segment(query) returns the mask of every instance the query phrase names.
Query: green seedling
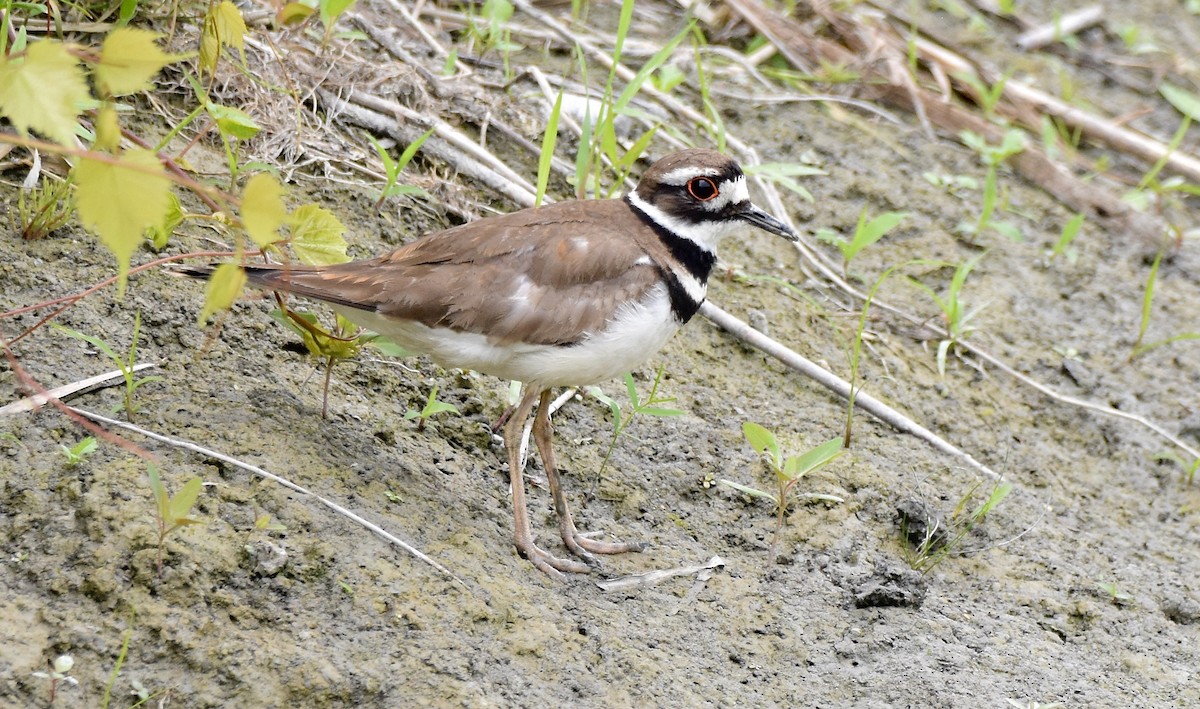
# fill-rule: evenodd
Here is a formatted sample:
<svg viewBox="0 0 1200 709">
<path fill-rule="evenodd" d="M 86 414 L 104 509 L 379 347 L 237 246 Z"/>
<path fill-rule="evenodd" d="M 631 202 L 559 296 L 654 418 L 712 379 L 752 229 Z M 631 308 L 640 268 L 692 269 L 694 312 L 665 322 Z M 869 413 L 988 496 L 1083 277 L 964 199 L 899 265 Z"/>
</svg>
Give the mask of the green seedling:
<svg viewBox="0 0 1200 709">
<path fill-rule="evenodd" d="M 986 168 L 982 202 L 979 216 L 974 223 L 964 222 L 957 225 L 956 230 L 973 238 L 978 238 L 988 230 L 993 230 L 1014 241 L 1023 241 L 1023 235 L 1015 225 L 995 219 L 994 215 L 999 205 L 998 192 L 998 169 L 1006 159 L 1023 151 L 1026 146 L 1024 133 L 1017 129 L 1011 129 L 1006 132 L 1000 145 L 996 146 L 989 145 L 983 137 L 967 130 L 960 134 L 960 138 L 964 144 L 977 151 Z"/>
<path fill-rule="evenodd" d="M 98 445 L 96 440 L 93 436 L 88 436 L 71 446 L 59 445 L 67 459 L 67 466 L 75 466 L 82 462 L 85 458 L 96 450 Z"/>
<path fill-rule="evenodd" d="M 985 117 L 990 120 L 995 120 L 995 109 L 1000 99 L 1003 95 L 1004 88 L 1011 74 L 1007 74 L 1001 77 L 996 83 L 989 87 L 977 76 L 970 72 L 957 73 L 954 78 L 969 86 L 973 91 L 973 96 L 983 111 Z"/>
<path fill-rule="evenodd" d="M 274 531 L 283 532 L 287 530 L 287 526 L 277 522 L 273 522 L 270 513 L 262 513 L 255 519 L 253 529 L 255 531 Z"/>
<path fill-rule="evenodd" d="M 459 414 L 458 409 L 454 405 L 443 402 L 437 400 L 438 386 L 435 385 L 427 397 L 424 407 L 420 411 L 410 408 L 404 415 L 405 420 L 418 419 L 417 431 L 424 431 L 427 420 L 433 416 L 442 413 L 451 412 L 449 413 Z"/>
<path fill-rule="evenodd" d="M 576 161 L 576 189 L 579 196 L 583 197 L 588 185 L 601 186 L 601 168 L 606 161 L 617 174 L 604 196 L 611 196 L 622 189 L 623 183 L 661 125 L 661 120 L 641 112 L 631 105 L 634 99 L 651 77 L 666 61 L 683 40 L 692 32 L 694 21 L 690 23 L 641 66 L 619 94 L 615 94 L 616 69 L 620 64 L 623 48 L 632 21 L 634 0 L 623 0 L 618 22 L 610 68 L 597 115 L 592 115 L 590 105 L 582 129 Z M 652 127 L 635 139 L 628 149 L 623 149 L 619 143 L 616 127 L 617 118 L 625 115 L 644 118 Z M 578 60 L 582 68 L 586 63 L 583 54 L 578 54 Z"/>
<path fill-rule="evenodd" d="M 787 510 L 800 499 L 840 503 L 844 500 L 838 496 L 810 493 L 797 493 L 794 488 L 803 477 L 833 461 L 844 452 L 843 439 L 839 437 L 830 440 L 800 455 L 785 456 L 774 434 L 763 426 L 746 421 L 743 425 L 743 433 L 748 443 L 762 458 L 774 475 L 777 492 L 771 493 L 725 479 L 718 481 L 723 485 L 753 497 L 771 501 L 775 507 L 776 525 L 770 548 L 768 564 L 773 564 L 777 555 L 779 540 Z"/>
<path fill-rule="evenodd" d="M 941 188 L 953 196 L 960 197 L 969 192 L 979 189 L 979 181 L 973 177 L 966 175 L 952 175 L 929 171 L 922 173 L 922 178 L 935 187 Z"/>
<path fill-rule="evenodd" d="M 1051 259 L 1061 256 L 1065 257 L 1070 264 L 1075 264 L 1079 253 L 1072 245 L 1080 231 L 1085 219 L 1085 214 L 1081 212 L 1072 217 L 1064 226 L 1057 241 L 1047 255 Z"/>
<path fill-rule="evenodd" d="M 325 28 L 323 39 L 323 46 L 327 45 L 338 19 L 348 10 L 353 6 L 355 0 L 317 0 L 320 17 L 322 23 Z"/>
<path fill-rule="evenodd" d="M 916 259 L 891 266 L 876 280 L 869 291 L 865 300 L 860 314 L 850 357 L 851 369 L 849 380 L 850 384 L 850 391 L 847 400 L 847 409 L 845 426 L 843 435 L 845 448 L 850 448 L 852 440 L 852 426 L 855 409 L 855 399 L 861 386 L 858 377 L 861 360 L 862 344 L 866 327 L 869 310 L 876 294 L 888 278 L 897 271 L 903 268 L 914 265 L 923 265 L 940 267 L 949 266 L 944 262 Z"/>
<path fill-rule="evenodd" d="M 195 77 L 188 74 L 187 78 L 200 105 L 216 128 L 224 150 L 227 168 L 230 174 L 229 190 L 233 192 L 242 170 L 250 165 L 241 165 L 241 144 L 252 139 L 261 131 L 261 127 L 245 112 L 237 108 L 216 103 L 210 100 L 208 93 Z"/>
<path fill-rule="evenodd" d="M 149 483 L 156 507 L 156 518 L 158 530 L 158 545 L 157 566 L 160 577 L 162 570 L 164 541 L 170 533 L 191 525 L 203 524 L 203 522 L 189 516 L 203 486 L 202 480 L 198 477 L 193 477 L 186 482 L 175 496 L 169 495 L 153 463 L 148 463 L 148 471 Z"/>
<path fill-rule="evenodd" d="M 431 128 L 407 146 L 398 159 L 393 159 L 388 151 L 373 137 L 368 134 L 368 139 L 383 164 L 386 176 L 385 185 L 373 208 L 379 209 L 386 198 L 403 195 L 411 195 L 427 197 L 428 193 L 420 187 L 398 183 L 400 173 L 406 168 L 422 145 L 434 132 L 436 128 Z"/>
<path fill-rule="evenodd" d="M 908 518 L 901 519 L 901 536 L 906 552 L 906 560 L 910 567 L 925 575 L 958 548 L 969 533 L 1012 492 L 1012 484 L 1002 480 L 993 487 L 987 499 L 968 513 L 967 508 L 971 498 L 978 489 L 981 483 L 974 485 L 960 500 L 944 528 L 936 524 L 927 524 L 924 536 L 918 541 L 911 540 Z"/>
<path fill-rule="evenodd" d="M 522 46 L 513 42 L 508 24 L 514 12 L 514 7 L 510 0 L 486 0 L 479 9 L 478 22 L 473 18 L 469 23 L 468 30 L 473 40 L 481 45 L 480 55 L 497 49 L 501 54 L 506 81 L 512 81 L 513 74 L 510 63 L 511 52 L 522 50 Z"/>
<path fill-rule="evenodd" d="M 1117 582 L 1097 582 L 1098 588 L 1104 592 L 1114 604 L 1123 604 L 1133 600 L 1133 595 L 1120 591 Z"/>
<path fill-rule="evenodd" d="M 22 238 L 29 241 L 39 240 L 67 224 L 75 210 L 75 203 L 70 180 L 55 180 L 44 176 L 40 185 L 28 190 L 20 189 L 17 194 L 17 208 L 16 212 L 17 226 Z"/>
<path fill-rule="evenodd" d="M 322 418 L 327 418 L 329 391 L 333 366 L 339 362 L 357 357 L 365 345 L 373 343 L 377 336 L 362 329 L 339 314 L 335 316 L 336 325 L 332 332 L 323 329 L 318 323 L 317 317 L 313 312 L 275 309 L 271 313 L 271 317 L 282 323 L 300 336 L 308 352 L 323 361 L 325 373 L 323 386 L 322 409 Z"/>
<path fill-rule="evenodd" d="M 602 480 L 618 440 L 631 424 L 636 416 L 641 415 L 660 417 L 677 417 L 683 414 L 682 410 L 662 406 L 676 401 L 675 397 L 660 396 L 659 392 L 666 365 L 660 365 L 648 395 L 644 400 L 640 398 L 632 374 L 626 373 L 624 377 L 627 393 L 631 406 L 630 410 L 623 415 L 620 403 L 605 394 L 596 386 L 588 386 L 585 391 L 609 407 L 613 417 L 613 436 L 603 458 L 596 481 Z"/>
<path fill-rule="evenodd" d="M 1169 461 L 1178 464 L 1185 472 L 1185 476 L 1188 484 L 1192 483 L 1198 471 L 1200 471 L 1200 457 L 1189 462 L 1173 451 L 1166 451 L 1156 454 L 1154 458 L 1157 461 Z"/>
<path fill-rule="evenodd" d="M 912 283 L 930 295 L 942 312 L 949 336 L 939 343 L 937 355 L 937 367 L 940 376 L 945 376 L 945 366 L 948 353 L 971 332 L 976 329 L 971 322 L 987 304 L 982 305 L 968 312 L 961 297 L 961 292 L 969 275 L 988 252 L 984 251 L 975 257 L 957 266 L 951 281 L 944 294 L 939 294 L 934 290 L 914 279 L 909 279 Z"/>
<path fill-rule="evenodd" d="M 123 395 L 123 405 L 127 418 L 132 422 L 138 408 L 134 402 L 134 396 L 137 389 L 145 384 L 162 380 L 161 376 L 135 377 L 135 367 L 140 329 L 140 309 L 136 312 L 132 337 L 127 359 L 123 359 L 108 343 L 98 337 L 86 334 L 64 326 L 53 324 L 54 329 L 70 337 L 90 344 L 108 357 L 122 373 L 125 383 Z"/>
<path fill-rule="evenodd" d="M 544 133 L 538 169 L 535 199 L 535 206 L 540 206 L 544 199 L 552 166 L 564 94 L 564 90 L 560 89 L 549 116 L 546 129 Z"/>
<path fill-rule="evenodd" d="M 1155 348 L 1181 341 L 1200 340 L 1200 333 L 1194 332 L 1181 333 L 1164 339 L 1146 343 L 1145 336 L 1150 324 L 1152 313 L 1152 307 L 1157 277 L 1165 249 L 1165 245 L 1158 252 L 1150 270 L 1144 290 L 1140 318 L 1138 336 L 1130 353 L 1129 361 Z"/>
<path fill-rule="evenodd" d="M 74 666 L 74 658 L 68 654 L 64 654 L 57 657 L 51 664 L 51 672 L 36 671 L 31 674 L 40 679 L 46 679 L 50 681 L 49 704 L 54 704 L 59 684 L 64 683 L 75 686 L 79 682 L 68 674 Z"/>
<path fill-rule="evenodd" d="M 864 249 L 877 242 L 891 230 L 900 224 L 910 214 L 903 212 L 886 212 L 868 220 L 866 207 L 860 213 L 852 238 L 847 239 L 829 230 L 819 230 L 816 234 L 818 239 L 836 245 L 843 257 L 843 274 L 847 272 L 851 261 Z"/>
<path fill-rule="evenodd" d="M 133 627 L 128 627 L 124 635 L 122 645 L 113 669 L 107 682 L 100 706 L 104 709 L 110 708 L 112 697 L 112 690 L 115 685 L 117 678 L 127 656 L 129 646 L 133 631 Z M 143 701 L 149 697 L 143 698 L 139 696 Z"/>
</svg>

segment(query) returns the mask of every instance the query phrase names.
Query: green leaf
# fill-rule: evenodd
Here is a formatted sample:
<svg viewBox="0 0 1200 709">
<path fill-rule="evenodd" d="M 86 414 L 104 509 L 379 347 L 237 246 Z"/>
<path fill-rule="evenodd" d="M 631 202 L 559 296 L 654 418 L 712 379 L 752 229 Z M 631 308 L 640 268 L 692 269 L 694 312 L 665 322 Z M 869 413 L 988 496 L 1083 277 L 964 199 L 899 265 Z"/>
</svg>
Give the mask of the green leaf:
<svg viewBox="0 0 1200 709">
<path fill-rule="evenodd" d="M 300 2 L 289 2 L 282 7 L 277 14 L 276 18 L 279 24 L 284 26 L 300 24 L 315 12 L 315 8 L 310 7 Z"/>
<path fill-rule="evenodd" d="M 282 201 L 283 188 L 273 176 L 267 173 L 259 173 L 251 178 L 247 183 L 243 193 L 241 208 L 241 215 L 244 227 L 252 240 L 260 247 L 264 247 L 279 240 L 278 229 L 284 222 L 287 214 Z"/>
<path fill-rule="evenodd" d="M 617 115 L 622 113 L 626 107 L 640 91 L 647 78 L 665 62 L 687 35 L 691 33 L 695 21 L 693 20 L 644 64 L 629 82 L 612 106 L 612 115 Z"/>
<path fill-rule="evenodd" d="M 150 229 L 149 234 L 153 247 L 157 252 L 166 247 L 170 238 L 183 219 L 183 212 L 181 203 L 173 191 L 168 191 L 168 206 L 161 222 Z"/>
<path fill-rule="evenodd" d="M 640 402 L 634 379 L 633 379 L 632 374 L 627 372 L 624 376 L 624 380 L 626 385 L 627 394 L 634 408 L 638 408 Z"/>
<path fill-rule="evenodd" d="M 156 468 L 153 464 L 148 462 L 147 465 L 149 481 L 149 485 L 157 508 L 159 518 L 165 521 L 169 518 L 169 508 L 170 500 Z"/>
<path fill-rule="evenodd" d="M 120 273 L 120 290 L 123 294 L 131 256 L 140 244 L 146 231 L 162 223 L 169 207 L 170 183 L 158 158 L 152 151 L 132 148 L 110 162 L 83 157 L 74 169 L 78 212 L 82 224 L 96 233 L 117 259 Z"/>
<path fill-rule="evenodd" d="M 169 518 L 173 524 L 183 523 L 187 518 L 202 489 L 203 483 L 199 477 L 193 477 L 187 481 L 178 493 L 169 502 Z"/>
<path fill-rule="evenodd" d="M 354 4 L 355 0 L 318 0 L 318 5 L 322 24 L 328 28 L 347 10 Z"/>
<path fill-rule="evenodd" d="M 225 263 L 218 266 L 211 275 L 206 286 L 205 301 L 198 317 L 198 325 L 203 326 L 208 322 L 209 317 L 215 313 L 228 310 L 244 290 L 247 279 L 245 271 L 236 263 Z"/>
<path fill-rule="evenodd" d="M 118 368 L 125 370 L 126 367 L 124 362 L 108 343 L 98 337 L 86 334 L 68 327 L 53 323 L 51 328 L 71 338 L 86 342 L 102 352 L 112 360 Z"/>
<path fill-rule="evenodd" d="M 541 205 L 547 188 L 553 157 L 565 89 L 561 88 L 550 113 L 547 125 L 544 132 L 538 169 L 535 199 L 535 206 Z"/>
<path fill-rule="evenodd" d="M 763 426 L 752 422 L 744 422 L 742 428 L 744 436 L 753 449 L 758 453 L 769 452 L 777 468 L 782 463 L 782 456 L 775 435 Z"/>
<path fill-rule="evenodd" d="M 164 66 L 182 58 L 164 53 L 154 41 L 162 35 L 149 30 L 128 28 L 119 28 L 111 31 L 106 37 L 102 46 L 99 63 L 94 67 L 94 74 L 99 84 L 112 96 L 122 96 L 153 88 L 153 78 Z"/>
<path fill-rule="evenodd" d="M 778 501 L 777 497 L 773 494 L 726 479 L 720 479 L 718 482 L 723 485 L 748 495 L 752 497 L 766 499 L 777 505 Z"/>
<path fill-rule="evenodd" d="M 860 252 L 865 248 L 877 242 L 888 232 L 910 215 L 904 212 L 886 212 L 866 221 L 866 212 L 865 207 L 860 216 L 857 228 L 850 242 L 839 247 L 845 260 L 849 262 Z"/>
<path fill-rule="evenodd" d="M 299 261 L 307 265 L 329 265 L 350 261 L 347 251 L 348 246 L 343 236 L 345 227 L 332 212 L 315 204 L 305 204 L 294 210 L 288 220 L 292 235 L 291 245 Z"/>
<path fill-rule="evenodd" d="M 439 413 L 448 412 L 459 413 L 458 409 L 454 405 L 444 402 L 434 401 L 428 403 L 421 413 L 422 417 L 429 417 Z"/>
<path fill-rule="evenodd" d="M 843 437 L 836 437 L 799 456 L 789 457 L 784 466 L 784 475 L 789 479 L 795 479 L 799 478 L 839 457 L 844 452 Z"/>
<path fill-rule="evenodd" d="M 1200 97 L 1187 90 L 1169 83 L 1164 82 L 1159 88 L 1160 93 L 1177 111 L 1195 121 L 1200 121 Z"/>
<path fill-rule="evenodd" d="M 220 132 L 224 135 L 242 140 L 252 139 L 261 129 L 249 115 L 239 109 L 210 102 L 206 107 L 209 114 L 215 122 Z"/>
<path fill-rule="evenodd" d="M 368 341 L 369 345 L 379 350 L 381 353 L 394 358 L 406 358 L 417 354 L 385 338 L 379 336 L 375 336 Z"/>
<path fill-rule="evenodd" d="M 199 61 L 201 73 L 210 73 L 215 69 L 221 46 L 236 48 L 244 61 L 244 37 L 246 33 L 246 25 L 239 9 L 229 0 L 224 0 L 213 8 L 210 14 L 206 15 L 202 34 Z"/>
<path fill-rule="evenodd" d="M 620 404 L 614 399 L 608 396 L 597 386 L 589 386 L 584 388 L 586 392 L 604 404 L 608 406 L 613 415 L 614 421 L 619 422 L 621 418 L 621 411 Z"/>
<path fill-rule="evenodd" d="M 661 417 L 674 417 L 683 415 L 683 411 L 678 409 L 659 407 L 647 406 L 638 409 L 639 413 L 652 416 Z"/>
<path fill-rule="evenodd" d="M 75 146 L 76 117 L 84 104 L 90 100 L 84 72 L 75 56 L 61 43 L 49 40 L 42 40 L 29 46 L 22 60 L 0 56 L 0 115 L 6 116 L 22 135 L 32 129 L 58 143 L 71 147 Z"/>
</svg>

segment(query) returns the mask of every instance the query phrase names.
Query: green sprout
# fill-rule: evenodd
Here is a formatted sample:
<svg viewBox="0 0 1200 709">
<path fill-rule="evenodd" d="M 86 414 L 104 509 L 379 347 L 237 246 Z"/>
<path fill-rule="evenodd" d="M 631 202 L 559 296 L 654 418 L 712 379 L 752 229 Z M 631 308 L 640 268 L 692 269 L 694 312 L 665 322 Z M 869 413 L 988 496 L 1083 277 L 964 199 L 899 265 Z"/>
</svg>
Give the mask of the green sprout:
<svg viewBox="0 0 1200 709">
<path fill-rule="evenodd" d="M 801 499 L 840 503 L 844 500 L 834 495 L 810 493 L 796 493 L 795 488 L 803 477 L 833 461 L 844 452 L 843 439 L 839 437 L 829 440 L 802 454 L 785 456 L 773 432 L 758 424 L 746 421 L 743 425 L 743 433 L 748 443 L 759 454 L 773 474 L 776 484 L 776 493 L 771 493 L 726 479 L 719 480 L 721 484 L 750 496 L 771 501 L 775 508 L 776 516 L 776 525 L 770 548 L 768 564 L 773 564 L 777 554 L 780 536 L 787 511 L 796 501 Z"/>
</svg>

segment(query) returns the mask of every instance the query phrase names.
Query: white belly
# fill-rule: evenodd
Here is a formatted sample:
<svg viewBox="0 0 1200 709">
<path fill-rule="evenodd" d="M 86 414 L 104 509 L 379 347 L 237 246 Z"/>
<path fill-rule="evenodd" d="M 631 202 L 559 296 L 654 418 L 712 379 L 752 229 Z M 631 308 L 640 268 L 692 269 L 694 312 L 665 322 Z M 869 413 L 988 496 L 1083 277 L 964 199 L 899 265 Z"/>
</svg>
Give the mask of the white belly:
<svg viewBox="0 0 1200 709">
<path fill-rule="evenodd" d="M 344 317 L 408 349 L 425 354 L 444 367 L 463 368 L 540 387 L 588 385 L 606 381 L 636 368 L 655 354 L 678 329 L 679 323 L 673 316 L 666 286 L 657 286 L 642 301 L 623 305 L 600 332 L 594 333 L 574 346 L 563 346 L 517 343 L 505 345 L 492 342 L 484 335 L 430 327 L 414 322 L 385 319 L 375 312 L 334 306 Z"/>
</svg>

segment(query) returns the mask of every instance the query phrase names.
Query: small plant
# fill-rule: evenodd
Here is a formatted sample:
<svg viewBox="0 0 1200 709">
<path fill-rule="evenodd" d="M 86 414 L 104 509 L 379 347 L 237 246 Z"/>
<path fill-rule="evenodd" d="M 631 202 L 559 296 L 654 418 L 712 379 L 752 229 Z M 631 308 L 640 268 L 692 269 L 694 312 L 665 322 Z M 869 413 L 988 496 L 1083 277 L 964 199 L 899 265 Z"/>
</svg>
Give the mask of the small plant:
<svg viewBox="0 0 1200 709">
<path fill-rule="evenodd" d="M 969 192 L 979 189 L 979 183 L 977 179 L 968 175 L 956 175 L 939 173 L 931 171 L 922 173 L 922 178 L 935 187 L 941 188 L 953 196 L 960 197 Z"/>
<path fill-rule="evenodd" d="M 424 406 L 420 411 L 410 408 L 404 415 L 405 420 L 418 419 L 417 431 L 424 431 L 427 420 L 433 416 L 442 413 L 450 412 L 456 414 L 460 412 L 454 405 L 437 400 L 438 386 L 435 385 L 429 394 Z"/>
<path fill-rule="evenodd" d="M 980 484 L 973 486 L 960 500 L 944 528 L 940 523 L 930 523 L 926 520 L 912 520 L 906 515 L 901 518 L 901 538 L 905 542 L 906 560 L 910 567 L 922 573 L 927 573 L 958 548 L 967 535 L 993 510 L 1005 499 L 1012 489 L 1012 484 L 1002 480 L 993 487 L 988 497 L 972 511 L 967 512 L 967 506 Z M 924 528 L 923 533 L 914 534 L 915 529 Z M 918 521 L 922 527 L 915 526 Z"/>
<path fill-rule="evenodd" d="M 1046 256 L 1051 259 L 1061 256 L 1065 257 L 1070 264 L 1074 264 L 1079 254 L 1072 245 L 1084 222 L 1085 214 L 1081 212 L 1072 217 L 1064 226 L 1056 243 Z"/>
<path fill-rule="evenodd" d="M 254 522 L 253 531 L 274 531 L 283 532 L 287 530 L 287 527 L 281 523 L 273 522 L 270 513 L 262 513 L 256 517 Z"/>
<path fill-rule="evenodd" d="M 376 336 L 362 329 L 340 315 L 335 316 L 336 325 L 331 332 L 322 328 L 315 314 L 308 311 L 298 311 L 290 309 L 284 310 L 279 309 L 273 310 L 270 315 L 300 336 L 308 352 L 323 361 L 325 374 L 322 394 L 322 418 L 327 418 L 328 396 L 333 366 L 339 362 L 357 357 L 364 346 L 373 342 Z"/>
<path fill-rule="evenodd" d="M 1181 333 L 1164 339 L 1146 343 L 1145 338 L 1151 320 L 1153 299 L 1157 281 L 1157 277 L 1165 249 L 1165 244 L 1157 254 L 1149 272 L 1144 290 L 1140 318 L 1138 335 L 1128 359 L 1132 360 L 1150 350 L 1179 341 L 1200 340 L 1200 333 L 1194 332 Z"/>
<path fill-rule="evenodd" d="M 835 245 L 843 255 L 843 274 L 847 272 L 850 262 L 864 249 L 880 240 L 888 232 L 900 224 L 910 214 L 902 212 L 886 212 L 868 220 L 866 207 L 860 213 L 854 233 L 850 239 L 842 237 L 831 230 L 821 230 L 816 233 L 817 238 Z"/>
<path fill-rule="evenodd" d="M 660 417 L 675 417 L 684 414 L 681 410 L 660 405 L 677 401 L 675 397 L 660 396 L 659 391 L 665 371 L 665 365 L 660 365 L 649 393 L 645 400 L 640 399 L 632 374 L 626 373 L 624 378 L 631 408 L 623 417 L 620 403 L 604 394 L 598 387 L 592 386 L 586 388 L 587 392 L 610 408 L 613 415 L 613 436 L 602 460 L 597 479 L 601 481 L 619 438 L 627 429 L 637 415 L 646 415 Z"/>
<path fill-rule="evenodd" d="M 967 312 L 961 296 L 961 291 L 969 275 L 987 253 L 986 251 L 957 266 L 946 292 L 940 295 L 932 289 L 916 280 L 909 278 L 912 283 L 930 295 L 942 312 L 949 337 L 940 342 L 937 353 L 937 368 L 940 376 L 945 376 L 945 367 L 947 356 L 951 349 L 976 328 L 969 324 L 987 304 L 985 304 Z"/>
<path fill-rule="evenodd" d="M 148 471 L 149 483 L 156 506 L 156 518 L 158 530 L 157 557 L 157 569 L 161 577 L 163 561 L 163 548 L 165 539 L 170 533 L 187 526 L 204 523 L 189 516 L 203 486 L 202 480 L 197 476 L 188 480 L 175 496 L 169 495 L 153 463 L 148 463 Z"/>
<path fill-rule="evenodd" d="M 831 462 L 844 452 L 843 439 L 839 437 L 830 440 L 800 455 L 785 457 L 774 434 L 763 426 L 750 422 L 745 422 L 742 430 L 747 441 L 766 463 L 773 473 L 777 488 L 774 494 L 725 479 L 718 481 L 723 485 L 753 497 L 770 500 L 776 508 L 776 525 L 770 548 L 768 564 L 773 564 L 777 555 L 779 539 L 787 511 L 795 501 L 802 499 L 841 503 L 843 499 L 837 496 L 811 493 L 795 493 L 795 487 L 803 477 Z"/>
<path fill-rule="evenodd" d="M 989 145 L 983 137 L 968 130 L 959 135 L 964 144 L 977 151 L 986 168 L 982 202 L 979 216 L 975 223 L 965 222 L 958 224 L 956 230 L 973 238 L 977 238 L 990 229 L 1005 236 L 1014 241 L 1022 241 L 1023 237 L 1019 229 L 1014 225 L 993 218 L 999 204 L 998 195 L 998 168 L 1006 159 L 1023 151 L 1026 146 L 1024 133 L 1016 129 L 1011 129 L 1006 132 L 1000 145 L 996 146 Z"/>
<path fill-rule="evenodd" d="M 113 361 L 123 375 L 125 382 L 123 397 L 123 407 L 129 420 L 133 421 L 134 415 L 138 408 L 134 403 L 134 395 L 137 389 L 145 384 L 163 379 L 159 376 L 135 377 L 135 367 L 140 329 L 140 309 L 136 312 L 133 333 L 127 359 L 122 359 L 110 345 L 99 337 L 88 335 L 70 328 L 54 324 L 55 329 L 72 338 L 86 342 L 99 350 Z"/>
<path fill-rule="evenodd" d="M 65 225 L 70 219 L 75 209 L 75 205 L 70 180 L 52 180 L 47 178 L 42 181 L 42 185 L 31 189 L 19 189 L 17 197 L 17 225 L 23 239 L 30 241 L 41 239 Z"/>
<path fill-rule="evenodd" d="M 522 50 L 522 46 L 513 42 L 508 24 L 515 10 L 514 5 L 508 0 L 486 0 L 479 9 L 479 18 L 483 22 L 471 22 L 468 29 L 473 39 L 483 46 L 478 53 L 483 54 L 495 49 L 501 53 L 506 80 L 511 80 L 513 75 L 510 63 L 511 52 Z"/>
<path fill-rule="evenodd" d="M 93 436 L 88 436 L 71 446 L 59 445 L 67 459 L 67 466 L 75 466 L 82 462 L 85 458 L 96 450 L 98 445 L 96 440 Z"/>
<path fill-rule="evenodd" d="M 1097 582 L 1098 588 L 1105 593 L 1114 604 L 1120 605 L 1133 600 L 1133 595 L 1120 591 L 1117 582 Z"/>
<path fill-rule="evenodd" d="M 965 72 L 954 75 L 956 79 L 971 87 L 975 99 L 983 111 L 985 117 L 991 120 L 996 120 L 995 109 L 1003 95 L 1004 88 L 1011 75 L 1007 74 L 998 79 L 996 83 L 989 87 L 977 76 L 972 72 Z"/>
<path fill-rule="evenodd" d="M 31 673 L 37 678 L 50 680 L 50 690 L 48 703 L 53 704 L 55 700 L 59 684 L 64 683 L 77 686 L 78 681 L 69 675 L 74 663 L 73 657 L 67 653 L 57 657 L 51 664 L 51 672 L 45 672 L 38 671 Z"/>
<path fill-rule="evenodd" d="M 427 192 L 421 188 L 411 185 L 404 185 L 398 183 L 400 173 L 406 168 L 422 145 L 432 134 L 435 129 L 431 128 L 407 146 L 398 159 L 393 159 L 388 151 L 371 135 L 366 136 L 383 164 L 386 176 L 385 185 L 374 206 L 378 210 L 386 198 L 403 195 L 429 196 Z"/>
<path fill-rule="evenodd" d="M 129 627 L 125 632 L 121 648 L 105 689 L 100 706 L 104 709 L 108 709 L 111 703 L 112 694 L 112 690 L 115 684 L 121 668 L 127 656 L 129 644 L 133 633 L 133 628 Z M 146 697 L 138 697 L 144 701 L 148 698 L 148 693 Z"/>
</svg>

